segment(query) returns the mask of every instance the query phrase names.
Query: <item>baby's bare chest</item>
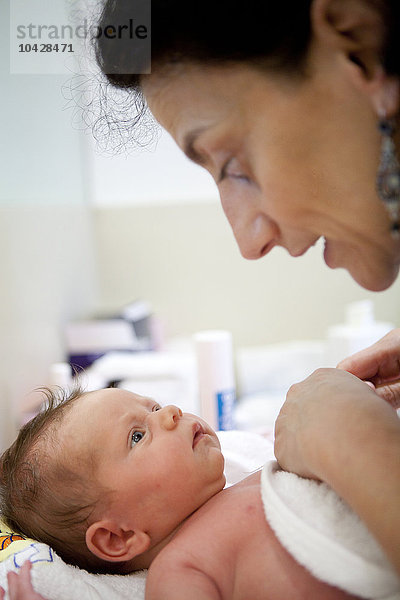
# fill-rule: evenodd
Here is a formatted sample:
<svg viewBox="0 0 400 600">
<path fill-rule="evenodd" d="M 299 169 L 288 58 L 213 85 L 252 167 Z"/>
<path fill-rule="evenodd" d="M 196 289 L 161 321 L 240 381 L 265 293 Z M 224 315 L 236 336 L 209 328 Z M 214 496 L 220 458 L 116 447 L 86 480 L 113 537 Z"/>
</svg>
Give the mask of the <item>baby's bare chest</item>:
<svg viewBox="0 0 400 600">
<path fill-rule="evenodd" d="M 173 560 L 192 567 L 203 573 L 214 582 L 222 600 L 281 600 L 286 597 L 295 600 L 343 600 L 351 597 L 331 587 L 316 579 L 294 560 L 282 546 L 268 524 L 262 504 L 258 473 L 241 484 L 225 490 L 216 496 L 191 517 L 173 542 Z"/>
</svg>

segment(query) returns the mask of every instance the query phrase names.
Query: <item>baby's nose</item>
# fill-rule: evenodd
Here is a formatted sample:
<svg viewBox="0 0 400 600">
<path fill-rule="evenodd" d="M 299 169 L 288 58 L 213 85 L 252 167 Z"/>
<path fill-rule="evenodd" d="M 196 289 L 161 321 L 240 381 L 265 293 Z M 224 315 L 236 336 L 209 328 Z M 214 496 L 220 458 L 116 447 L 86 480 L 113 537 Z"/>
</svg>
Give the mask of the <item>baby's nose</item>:
<svg viewBox="0 0 400 600">
<path fill-rule="evenodd" d="M 174 405 L 168 405 L 163 408 L 155 413 L 159 420 L 160 425 L 164 428 L 171 430 L 176 426 L 183 414 L 180 408 L 179 408 Z"/>
</svg>

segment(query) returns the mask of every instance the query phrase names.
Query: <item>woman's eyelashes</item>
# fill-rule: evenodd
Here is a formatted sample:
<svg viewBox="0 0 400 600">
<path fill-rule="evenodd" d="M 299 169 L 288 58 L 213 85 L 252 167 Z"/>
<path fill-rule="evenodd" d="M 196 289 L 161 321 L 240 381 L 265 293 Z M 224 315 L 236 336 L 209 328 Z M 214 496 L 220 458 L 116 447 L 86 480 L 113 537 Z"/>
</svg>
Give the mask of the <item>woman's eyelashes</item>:
<svg viewBox="0 0 400 600">
<path fill-rule="evenodd" d="M 221 168 L 217 182 L 219 185 L 223 180 L 228 178 L 237 179 L 242 181 L 249 182 L 250 180 L 249 176 L 244 173 L 237 160 L 235 157 L 231 157 L 231 158 L 227 160 Z"/>
</svg>

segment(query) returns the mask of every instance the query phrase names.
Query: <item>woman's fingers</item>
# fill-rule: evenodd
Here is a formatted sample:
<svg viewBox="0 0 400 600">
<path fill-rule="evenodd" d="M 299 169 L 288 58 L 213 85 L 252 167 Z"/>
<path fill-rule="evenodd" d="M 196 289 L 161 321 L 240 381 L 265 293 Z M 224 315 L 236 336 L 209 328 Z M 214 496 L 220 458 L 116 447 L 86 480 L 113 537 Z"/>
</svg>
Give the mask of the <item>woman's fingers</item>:
<svg viewBox="0 0 400 600">
<path fill-rule="evenodd" d="M 392 331 L 376 343 L 369 347 L 345 359 L 339 363 L 338 368 L 349 372 L 364 380 L 367 379 L 375 385 L 375 391 L 379 396 L 396 409 L 400 408 L 400 328 Z"/>
<path fill-rule="evenodd" d="M 338 364 L 339 369 L 348 371 L 361 379 L 367 379 L 373 382 L 377 386 L 381 384 L 386 384 L 395 380 L 400 379 L 400 329 L 395 329 L 371 346 L 345 359 Z"/>
<path fill-rule="evenodd" d="M 377 387 L 375 390 L 378 395 L 388 403 L 395 409 L 400 409 L 400 381 L 393 383 Z"/>
<path fill-rule="evenodd" d="M 400 380 L 389 384 L 376 387 L 372 382 L 368 381 L 364 381 L 364 383 L 373 389 L 378 395 L 395 409 L 400 409 Z"/>
</svg>

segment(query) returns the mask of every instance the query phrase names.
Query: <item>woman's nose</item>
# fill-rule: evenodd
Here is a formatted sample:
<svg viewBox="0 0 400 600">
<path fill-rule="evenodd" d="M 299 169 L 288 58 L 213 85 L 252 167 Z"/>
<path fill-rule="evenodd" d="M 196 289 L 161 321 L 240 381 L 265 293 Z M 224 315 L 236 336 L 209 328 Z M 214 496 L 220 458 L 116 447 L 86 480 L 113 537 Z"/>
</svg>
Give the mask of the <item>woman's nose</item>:
<svg viewBox="0 0 400 600">
<path fill-rule="evenodd" d="M 246 209 L 245 199 L 241 206 L 231 207 L 227 206 L 223 202 L 223 208 L 226 216 L 230 224 L 241 253 L 244 258 L 251 260 L 259 259 L 269 252 L 276 243 L 279 236 L 279 229 L 276 223 L 263 213 L 254 214 L 251 208 Z"/>
<path fill-rule="evenodd" d="M 183 414 L 180 408 L 173 405 L 168 405 L 157 411 L 153 414 L 159 425 L 161 427 L 164 429 L 170 430 L 174 429 L 179 421 Z"/>
<path fill-rule="evenodd" d="M 250 221 L 236 222 L 233 228 L 233 231 L 242 256 L 249 260 L 256 260 L 261 258 L 269 252 L 276 243 L 278 236 L 278 227 L 266 216 L 261 214 Z"/>
</svg>

